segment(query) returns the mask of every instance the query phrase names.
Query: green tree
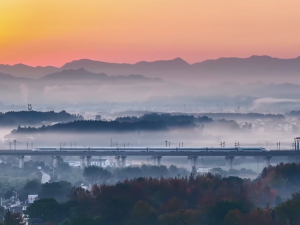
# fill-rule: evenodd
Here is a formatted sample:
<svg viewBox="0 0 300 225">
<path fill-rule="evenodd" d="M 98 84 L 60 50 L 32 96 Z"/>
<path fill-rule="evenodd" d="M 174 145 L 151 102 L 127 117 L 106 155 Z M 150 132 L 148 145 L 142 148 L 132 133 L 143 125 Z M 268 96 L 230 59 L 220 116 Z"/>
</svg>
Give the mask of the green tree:
<svg viewBox="0 0 300 225">
<path fill-rule="evenodd" d="M 38 194 L 38 195 L 40 199 L 45 198 L 53 198 L 57 201 L 60 202 L 64 202 L 68 200 L 68 196 L 70 193 L 71 187 L 72 187 L 70 183 L 65 181 L 62 181 L 58 182 L 46 183 L 41 186 L 41 190 Z"/>
<path fill-rule="evenodd" d="M 92 184 L 102 183 L 111 178 L 112 176 L 111 172 L 107 170 L 102 168 L 103 167 L 91 166 L 90 166 L 85 168 L 83 173 L 83 177 L 87 180 Z"/>
<path fill-rule="evenodd" d="M 19 197 L 20 201 L 25 201 L 28 197 L 28 195 L 33 194 L 38 194 L 41 189 L 41 182 L 38 180 L 30 180 L 18 191 L 19 193 Z"/>
<path fill-rule="evenodd" d="M 223 224 L 226 225 L 241 225 L 240 219 L 241 213 L 240 211 L 236 209 L 237 210 L 231 210 L 227 213 L 225 217 L 224 222 Z"/>
<path fill-rule="evenodd" d="M 62 225 L 101 225 L 94 220 L 94 219 L 87 216 L 83 214 L 78 214 L 78 215 L 74 217 L 63 222 Z"/>
<path fill-rule="evenodd" d="M 132 224 L 143 225 L 154 224 L 156 225 L 158 221 L 157 222 L 157 218 L 153 208 L 146 202 L 144 201 L 139 201 L 135 204 L 131 217 Z"/>
<path fill-rule="evenodd" d="M 25 222 L 21 214 L 19 213 L 13 213 L 9 210 L 7 210 L 4 216 L 4 225 L 25 225 Z"/>
<path fill-rule="evenodd" d="M 296 225 L 300 224 L 300 213 L 299 215 L 300 209 L 300 190 L 299 192 L 292 194 L 292 198 L 287 200 L 287 201 L 282 203 L 282 204 L 275 208 L 275 213 L 276 221 L 280 223 L 278 224 L 286 224 L 288 220 L 289 225 Z"/>
<path fill-rule="evenodd" d="M 37 200 L 26 208 L 26 214 L 28 214 L 30 218 L 39 218 L 44 222 L 55 222 L 60 221 L 63 217 L 61 210 L 62 208 L 61 206 L 55 199 L 51 198 L 45 198 L 47 199 L 43 199 Z"/>
<path fill-rule="evenodd" d="M 162 215 L 163 216 L 159 217 L 159 222 L 160 220 L 161 225 L 198 225 L 199 223 L 199 216 L 197 211 L 193 210 L 186 210 L 182 209 L 175 212 Z"/>
<path fill-rule="evenodd" d="M 219 225 L 224 223 L 224 221 L 225 217 L 230 210 L 234 210 L 237 209 L 241 211 L 242 213 L 246 213 L 250 212 L 251 208 L 252 205 L 246 203 L 248 202 L 244 202 L 240 201 L 238 202 L 232 201 L 234 202 L 228 201 L 219 201 L 221 202 L 217 202 L 214 206 L 213 205 L 210 209 L 208 213 L 208 220 L 209 224 L 214 225 Z"/>
<path fill-rule="evenodd" d="M 104 207 L 103 216 L 104 222 L 111 225 L 117 225 L 121 224 L 128 218 L 133 207 L 134 203 L 130 196 L 122 195 L 121 195 L 113 197 L 109 202 L 107 202 L 105 209 Z"/>
</svg>

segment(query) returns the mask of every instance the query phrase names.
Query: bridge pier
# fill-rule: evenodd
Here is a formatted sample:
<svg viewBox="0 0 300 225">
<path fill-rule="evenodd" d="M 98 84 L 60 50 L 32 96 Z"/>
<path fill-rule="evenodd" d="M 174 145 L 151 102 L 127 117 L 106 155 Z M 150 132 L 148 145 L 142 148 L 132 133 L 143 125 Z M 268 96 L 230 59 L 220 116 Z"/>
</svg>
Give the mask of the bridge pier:
<svg viewBox="0 0 300 225">
<path fill-rule="evenodd" d="M 19 168 L 24 168 L 24 155 L 20 155 L 19 157 L 18 155 L 19 161 Z"/>
<path fill-rule="evenodd" d="M 270 161 L 272 157 L 273 156 L 267 156 L 265 157 L 266 163 L 266 167 L 269 167 L 270 165 Z"/>
<path fill-rule="evenodd" d="M 191 156 L 188 156 L 187 158 L 188 160 L 188 164 L 191 168 L 192 165 L 191 158 Z"/>
<path fill-rule="evenodd" d="M 156 159 L 157 165 L 157 166 L 161 166 L 161 162 L 162 156 L 156 156 L 157 161 Z"/>
<path fill-rule="evenodd" d="M 52 164 L 53 168 L 57 168 L 58 166 L 58 156 L 52 156 Z"/>
<path fill-rule="evenodd" d="M 91 166 L 91 160 L 92 156 L 86 156 L 86 160 L 87 164 L 86 162 L 87 167 Z"/>
<path fill-rule="evenodd" d="M 81 169 L 84 169 L 85 165 L 85 164 L 84 160 L 85 156 L 81 156 L 79 157 L 80 159 L 80 165 Z"/>
<path fill-rule="evenodd" d="M 156 165 L 156 156 L 151 156 L 152 161 L 154 166 Z"/>
<path fill-rule="evenodd" d="M 230 171 L 233 167 L 233 162 L 234 156 L 226 156 L 225 159 L 227 160 Z"/>
<path fill-rule="evenodd" d="M 125 168 L 126 166 L 126 156 L 121 156 L 122 163 L 122 167 Z"/>
<path fill-rule="evenodd" d="M 116 162 L 116 167 L 121 167 L 120 158 L 120 156 L 115 156 Z"/>
<path fill-rule="evenodd" d="M 193 173 L 197 173 L 194 171 L 196 171 L 197 161 L 198 156 L 190 156 L 190 159 L 192 171 Z"/>
</svg>

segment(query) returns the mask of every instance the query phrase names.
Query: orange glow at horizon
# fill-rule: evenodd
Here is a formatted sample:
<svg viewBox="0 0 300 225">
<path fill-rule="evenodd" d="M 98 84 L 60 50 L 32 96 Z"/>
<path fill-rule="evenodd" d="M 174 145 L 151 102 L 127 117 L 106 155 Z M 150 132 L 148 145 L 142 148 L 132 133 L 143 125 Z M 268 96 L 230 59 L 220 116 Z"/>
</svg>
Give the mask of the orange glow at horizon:
<svg viewBox="0 0 300 225">
<path fill-rule="evenodd" d="M 117 62 L 132 63 L 143 60 L 150 61 L 180 57 L 191 63 L 202 61 L 206 59 L 225 57 L 247 57 L 253 55 L 268 55 L 281 58 L 292 58 L 300 55 L 300 0 L 247 0 L 149 0 L 63 0 L 0 0 L 0 64 L 11 64 L 22 63 L 35 66 L 40 65 L 51 65 L 60 66 L 69 61 L 84 58 L 110 62 Z"/>
</svg>

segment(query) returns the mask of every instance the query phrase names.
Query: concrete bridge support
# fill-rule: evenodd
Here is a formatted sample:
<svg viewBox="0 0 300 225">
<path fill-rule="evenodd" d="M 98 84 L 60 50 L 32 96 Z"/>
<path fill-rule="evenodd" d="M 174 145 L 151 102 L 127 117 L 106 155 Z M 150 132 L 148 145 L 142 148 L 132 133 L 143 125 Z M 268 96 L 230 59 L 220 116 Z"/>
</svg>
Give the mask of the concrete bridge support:
<svg viewBox="0 0 300 225">
<path fill-rule="evenodd" d="M 91 166 L 91 160 L 92 156 L 86 156 L 86 165 L 87 167 Z"/>
<path fill-rule="evenodd" d="M 121 156 L 122 164 L 121 166 L 124 168 L 126 167 L 126 156 Z"/>
<path fill-rule="evenodd" d="M 116 162 L 116 167 L 121 167 L 120 158 L 120 156 L 115 156 Z"/>
<path fill-rule="evenodd" d="M 152 161 L 154 166 L 156 165 L 156 156 L 151 156 Z"/>
<path fill-rule="evenodd" d="M 156 158 L 157 166 L 161 166 L 161 162 L 162 156 L 156 156 Z"/>
<path fill-rule="evenodd" d="M 198 156 L 193 156 L 191 157 L 192 167 L 195 167 L 196 169 L 197 164 L 197 160 Z"/>
<path fill-rule="evenodd" d="M 257 156 L 253 158 L 255 158 L 256 159 L 257 163 L 257 172 L 259 172 L 259 162 L 260 158 L 261 157 Z"/>
<path fill-rule="evenodd" d="M 267 156 L 265 157 L 266 163 L 266 167 L 269 167 L 270 165 L 270 161 L 272 157 L 273 156 Z"/>
<path fill-rule="evenodd" d="M 189 160 L 191 165 L 192 173 L 196 174 L 197 160 L 198 156 L 189 156 L 188 159 Z"/>
<path fill-rule="evenodd" d="M 188 164 L 191 168 L 192 166 L 192 157 L 190 156 L 187 157 L 188 161 Z"/>
<path fill-rule="evenodd" d="M 18 155 L 19 161 L 19 168 L 24 168 L 24 155 L 20 155 L 19 157 Z"/>
<path fill-rule="evenodd" d="M 233 162 L 234 156 L 226 156 L 225 159 L 226 159 L 228 164 L 227 164 L 230 170 L 233 168 Z"/>
<path fill-rule="evenodd" d="M 52 156 L 52 164 L 53 168 L 57 168 L 58 166 L 58 156 Z"/>
<path fill-rule="evenodd" d="M 80 165 L 81 169 L 84 169 L 85 167 L 85 161 L 84 160 L 85 156 L 81 156 L 79 157 L 80 159 Z"/>
</svg>

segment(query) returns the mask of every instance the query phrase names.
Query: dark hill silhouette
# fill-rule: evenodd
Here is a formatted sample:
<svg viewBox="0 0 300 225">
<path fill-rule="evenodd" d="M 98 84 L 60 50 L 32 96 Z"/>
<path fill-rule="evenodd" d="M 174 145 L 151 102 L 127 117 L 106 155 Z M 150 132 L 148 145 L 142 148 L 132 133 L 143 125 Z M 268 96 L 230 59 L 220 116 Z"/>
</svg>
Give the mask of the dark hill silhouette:
<svg viewBox="0 0 300 225">
<path fill-rule="evenodd" d="M 62 111 L 57 113 L 53 111 L 46 112 L 30 111 L 18 111 L 20 112 L 10 111 L 12 112 L 0 113 L 0 125 L 3 126 L 8 126 L 29 125 L 34 125 L 41 124 L 44 122 L 66 122 L 78 120 L 82 120 L 83 118 L 82 116 L 78 115 L 74 115 L 70 114 L 65 111 Z"/>
<path fill-rule="evenodd" d="M 107 79 L 109 78 L 106 74 L 102 73 L 98 74 L 90 72 L 82 68 L 78 69 L 75 69 L 65 70 L 47 75 L 41 78 L 41 79 L 45 80 L 54 79 L 67 79 L 65 80 L 72 79 L 77 79 L 75 80 L 84 79 Z"/>
<path fill-rule="evenodd" d="M 73 69 L 65 70 L 47 75 L 41 78 L 41 80 L 91 80 L 112 81 L 118 80 L 139 81 L 151 81 L 149 80 L 156 81 L 162 81 L 161 79 L 157 78 L 150 78 L 140 75 L 125 75 L 109 76 L 104 73 L 99 73 L 99 74 L 88 71 L 82 68 L 78 69 Z"/>
<path fill-rule="evenodd" d="M 0 80 L 11 81 L 27 81 L 32 79 L 27 78 L 12 76 L 14 75 L 7 74 L 0 72 Z"/>
<path fill-rule="evenodd" d="M 87 120 L 79 120 L 71 122 L 65 123 L 58 123 L 53 125 L 47 126 L 43 126 L 39 128 L 31 127 L 19 127 L 11 133 L 23 134 L 24 133 L 59 132 L 112 132 L 147 131 L 158 131 L 171 129 L 176 128 L 183 128 L 192 129 L 200 125 L 211 123 L 214 121 L 207 117 L 198 117 L 182 115 L 177 115 L 173 116 L 169 114 L 159 114 L 153 113 L 151 114 L 146 114 L 143 116 L 138 118 L 136 117 L 120 117 L 113 121 Z M 224 125 L 231 121 L 224 121 Z"/>
</svg>

